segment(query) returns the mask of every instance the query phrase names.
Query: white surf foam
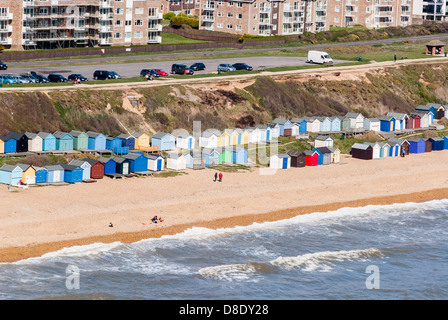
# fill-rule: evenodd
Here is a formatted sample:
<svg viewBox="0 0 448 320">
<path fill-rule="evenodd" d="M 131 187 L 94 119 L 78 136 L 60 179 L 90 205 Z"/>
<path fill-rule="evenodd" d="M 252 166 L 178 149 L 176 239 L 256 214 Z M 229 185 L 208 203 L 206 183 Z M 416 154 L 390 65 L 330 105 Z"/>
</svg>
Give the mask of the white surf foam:
<svg viewBox="0 0 448 320">
<path fill-rule="evenodd" d="M 202 268 L 197 272 L 202 276 L 208 278 L 231 281 L 236 280 L 248 280 L 252 274 L 256 274 L 256 270 L 254 266 L 249 264 L 233 264 L 229 265 L 222 265 Z"/>
<path fill-rule="evenodd" d="M 373 257 L 382 256 L 381 250 L 374 248 L 370 248 L 367 249 L 343 251 L 325 251 L 305 254 L 294 257 L 278 257 L 277 259 L 270 261 L 272 265 L 287 269 L 299 268 L 305 271 L 330 271 L 333 267 L 335 262 L 339 261 L 356 260 L 363 261 Z"/>
</svg>

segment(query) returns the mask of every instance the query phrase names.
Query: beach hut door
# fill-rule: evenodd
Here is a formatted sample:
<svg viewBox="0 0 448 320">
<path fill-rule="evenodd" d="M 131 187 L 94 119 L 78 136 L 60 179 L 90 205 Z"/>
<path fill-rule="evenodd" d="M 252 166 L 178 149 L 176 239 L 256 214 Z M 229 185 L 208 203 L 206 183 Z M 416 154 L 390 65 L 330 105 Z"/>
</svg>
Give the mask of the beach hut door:
<svg viewBox="0 0 448 320">
<path fill-rule="evenodd" d="M 188 140 L 188 149 L 192 149 L 192 139 L 191 136 Z"/>
<path fill-rule="evenodd" d="M 129 174 L 129 163 L 125 162 L 123 164 L 123 174 Z"/>
<path fill-rule="evenodd" d="M 162 159 L 158 159 L 157 162 L 157 170 L 160 171 L 162 170 Z"/>
<path fill-rule="evenodd" d="M 266 133 L 266 141 L 270 141 L 270 130 L 267 130 Z"/>
<path fill-rule="evenodd" d="M 283 158 L 282 170 L 283 169 L 287 169 L 287 161 L 288 159 L 287 158 Z"/>
</svg>

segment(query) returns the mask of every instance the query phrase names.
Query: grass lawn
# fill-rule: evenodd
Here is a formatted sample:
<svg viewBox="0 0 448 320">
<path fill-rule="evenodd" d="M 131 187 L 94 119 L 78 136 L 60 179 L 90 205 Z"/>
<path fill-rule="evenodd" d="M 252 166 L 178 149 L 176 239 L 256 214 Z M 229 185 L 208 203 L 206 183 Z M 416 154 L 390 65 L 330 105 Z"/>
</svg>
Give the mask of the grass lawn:
<svg viewBox="0 0 448 320">
<path fill-rule="evenodd" d="M 188 44 L 206 43 L 210 41 L 207 41 L 197 40 L 186 38 L 174 33 L 163 32 L 162 34 L 161 32 L 162 40 L 161 44 L 164 45 L 169 45 Z"/>
</svg>

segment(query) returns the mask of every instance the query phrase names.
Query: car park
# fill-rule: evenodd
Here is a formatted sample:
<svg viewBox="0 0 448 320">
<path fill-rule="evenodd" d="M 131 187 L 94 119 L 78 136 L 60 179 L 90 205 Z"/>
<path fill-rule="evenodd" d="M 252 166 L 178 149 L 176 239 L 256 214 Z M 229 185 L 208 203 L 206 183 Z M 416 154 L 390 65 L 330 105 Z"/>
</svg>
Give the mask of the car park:
<svg viewBox="0 0 448 320">
<path fill-rule="evenodd" d="M 153 69 L 142 69 L 140 73 L 141 78 L 142 77 L 145 77 L 147 75 L 154 77 L 160 77 L 161 75 Z"/>
<path fill-rule="evenodd" d="M 88 81 L 88 79 L 82 75 L 80 74 L 71 74 L 66 78 L 70 81 L 75 81 L 76 79 L 80 81 Z"/>
<path fill-rule="evenodd" d="M 193 63 L 190 67 L 190 69 L 194 70 L 195 71 L 204 70 L 206 69 L 205 64 L 200 62 L 195 62 L 197 63 Z"/>
<path fill-rule="evenodd" d="M 194 70 L 191 69 L 186 66 L 187 65 L 181 64 L 173 64 L 171 69 L 171 73 L 176 74 L 187 74 L 192 75 L 194 74 Z"/>
<path fill-rule="evenodd" d="M 16 79 L 10 75 L 0 75 L 0 84 L 16 84 L 18 83 Z"/>
<path fill-rule="evenodd" d="M 49 74 L 48 78 L 50 82 L 67 82 L 68 80 L 68 79 L 59 74 Z"/>
<path fill-rule="evenodd" d="M 27 74 L 21 74 L 20 76 L 30 81 L 30 83 L 37 83 L 40 81 L 37 78 L 31 75 Z"/>
<path fill-rule="evenodd" d="M 218 65 L 218 71 L 222 71 L 225 72 L 230 71 L 234 71 L 236 70 L 235 67 L 234 68 L 231 64 L 223 63 Z"/>
<path fill-rule="evenodd" d="M 7 64 L 1 61 L 0 62 L 0 70 L 7 70 L 8 68 Z"/>
<path fill-rule="evenodd" d="M 236 70 L 245 70 L 252 71 L 253 69 L 253 67 L 248 65 L 245 63 L 236 63 L 232 65 Z"/>
<path fill-rule="evenodd" d="M 93 79 L 95 80 L 99 80 L 116 79 L 121 79 L 121 76 L 117 73 L 115 71 L 97 70 L 96 70 L 93 75 Z"/>
<path fill-rule="evenodd" d="M 159 76 L 168 76 L 168 73 L 161 69 L 152 69 L 155 71 L 161 75 Z"/>
</svg>

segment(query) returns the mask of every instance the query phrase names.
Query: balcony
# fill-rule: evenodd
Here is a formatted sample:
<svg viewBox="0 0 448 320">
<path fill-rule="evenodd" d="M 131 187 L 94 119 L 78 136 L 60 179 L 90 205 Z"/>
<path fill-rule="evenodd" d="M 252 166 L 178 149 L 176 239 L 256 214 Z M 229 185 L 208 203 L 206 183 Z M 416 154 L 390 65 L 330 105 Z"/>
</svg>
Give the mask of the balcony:
<svg viewBox="0 0 448 320">
<path fill-rule="evenodd" d="M 0 26 L 0 32 L 3 33 L 12 33 L 13 31 L 13 26 L 9 25 L 5 25 L 7 26 Z"/>
<path fill-rule="evenodd" d="M 202 21 L 207 22 L 214 22 L 214 16 L 204 15 L 202 17 Z"/>
<path fill-rule="evenodd" d="M 215 5 L 213 4 L 207 4 L 203 5 L 203 10 L 210 11 L 214 11 L 215 9 Z"/>
<path fill-rule="evenodd" d="M 152 32 L 156 31 L 161 32 L 163 28 L 164 27 L 160 24 L 155 24 L 157 25 L 149 25 L 148 27 L 148 31 L 154 31 Z"/>
<path fill-rule="evenodd" d="M 260 13 L 269 13 L 271 12 L 271 8 L 269 7 L 260 7 L 259 10 Z"/>
<path fill-rule="evenodd" d="M 112 45 L 113 43 L 113 39 L 111 38 L 100 38 L 98 41 L 99 45 Z"/>
<path fill-rule="evenodd" d="M 113 0 L 108 0 L 106 1 L 101 1 L 100 6 L 102 8 L 114 8 L 114 5 Z"/>
<path fill-rule="evenodd" d="M 7 13 L 9 14 L 1 15 L 0 16 L 0 20 L 13 20 L 13 13 Z"/>
<path fill-rule="evenodd" d="M 148 42 L 146 43 L 159 43 L 159 45 L 162 41 L 162 40 L 161 36 L 154 36 L 156 37 L 152 37 L 148 38 Z"/>
<path fill-rule="evenodd" d="M 158 13 L 152 16 L 148 16 L 148 19 L 151 20 L 162 20 L 163 18 L 163 13 Z"/>
<path fill-rule="evenodd" d="M 5 45 L 12 45 L 12 39 L 10 38 L 0 38 L 0 44 Z"/>
</svg>

